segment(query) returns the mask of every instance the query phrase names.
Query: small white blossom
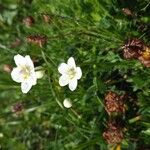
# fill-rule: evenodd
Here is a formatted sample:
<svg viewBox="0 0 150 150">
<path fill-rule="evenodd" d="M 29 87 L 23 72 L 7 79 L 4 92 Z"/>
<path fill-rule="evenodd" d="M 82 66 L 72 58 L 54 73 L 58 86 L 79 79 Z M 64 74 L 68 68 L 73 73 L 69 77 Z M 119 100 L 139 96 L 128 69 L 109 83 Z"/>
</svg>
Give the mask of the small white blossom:
<svg viewBox="0 0 150 150">
<path fill-rule="evenodd" d="M 66 98 L 63 102 L 64 107 L 69 108 L 73 107 L 72 106 L 72 101 L 71 103 L 70 99 Z"/>
<path fill-rule="evenodd" d="M 14 56 L 14 60 L 17 67 L 12 69 L 11 75 L 12 79 L 16 82 L 21 83 L 21 89 L 23 93 L 27 93 L 31 88 L 34 85 L 36 85 L 37 81 L 36 73 L 35 72 L 34 65 L 31 59 L 28 55 L 24 57 L 18 54 Z"/>
<path fill-rule="evenodd" d="M 73 57 L 70 57 L 68 60 L 67 64 L 65 63 L 61 63 L 58 68 L 58 71 L 63 75 L 59 78 L 59 82 L 60 86 L 67 86 L 65 85 L 69 84 L 69 88 L 72 92 L 73 91 L 76 89 L 77 85 L 77 81 L 81 78 L 82 74 L 81 68 L 80 67 L 76 67 L 76 65 Z"/>
</svg>

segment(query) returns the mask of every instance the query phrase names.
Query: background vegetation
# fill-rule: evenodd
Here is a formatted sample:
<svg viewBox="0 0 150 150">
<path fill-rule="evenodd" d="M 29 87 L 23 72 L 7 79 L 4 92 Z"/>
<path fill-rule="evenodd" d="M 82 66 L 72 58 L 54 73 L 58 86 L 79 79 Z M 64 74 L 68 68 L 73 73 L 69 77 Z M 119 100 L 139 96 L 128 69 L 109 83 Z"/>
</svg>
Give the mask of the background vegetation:
<svg viewBox="0 0 150 150">
<path fill-rule="evenodd" d="M 125 41 L 131 38 L 138 38 L 148 45 L 150 44 L 150 4 L 149 0 L 56 0 L 0 0 L 0 148 L 6 150 L 26 150 L 28 149 L 37 150 L 105 150 L 115 146 L 107 143 L 103 136 L 105 130 L 110 117 L 105 109 L 104 97 L 108 91 L 113 91 L 119 94 L 123 94 L 128 93 L 135 97 L 132 102 L 125 100 L 126 112 L 119 115 L 119 119 L 123 126 L 123 130 L 124 138 L 120 144 L 122 149 L 127 150 L 148 150 L 150 134 L 150 103 L 149 99 L 150 93 L 150 68 L 146 67 L 137 60 L 128 60 L 123 57 L 123 48 Z M 32 88 L 28 94 L 23 94 L 20 89 L 20 85 L 14 82 L 11 78 L 10 73 L 11 67 L 15 67 L 13 58 L 15 54 L 30 55 L 36 66 L 43 66 L 45 70 L 45 76 L 40 80 L 38 80 L 38 84 Z M 58 83 L 60 75 L 57 69 L 58 65 L 62 62 L 66 62 L 71 55 L 75 58 L 77 65 L 82 68 L 83 75 L 76 90 L 72 92 L 66 87 L 60 87 Z M 74 105 L 71 109 L 63 108 L 63 100 L 69 97 Z M 31 37 L 36 35 L 40 39 Z M 128 9 L 124 11 L 123 7 Z M 44 42 L 40 42 L 42 38 Z"/>
</svg>

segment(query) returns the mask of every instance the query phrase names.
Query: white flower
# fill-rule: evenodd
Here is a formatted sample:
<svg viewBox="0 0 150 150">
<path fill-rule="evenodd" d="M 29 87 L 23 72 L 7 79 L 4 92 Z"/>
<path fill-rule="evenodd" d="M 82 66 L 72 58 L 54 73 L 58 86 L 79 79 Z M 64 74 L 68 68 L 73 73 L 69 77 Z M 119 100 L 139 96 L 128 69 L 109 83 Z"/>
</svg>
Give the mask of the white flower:
<svg viewBox="0 0 150 150">
<path fill-rule="evenodd" d="M 72 106 L 72 104 L 70 100 L 70 99 L 66 98 L 63 102 L 64 107 L 69 108 L 73 107 Z"/>
<path fill-rule="evenodd" d="M 59 82 L 60 86 L 67 86 L 65 85 L 69 84 L 69 88 L 72 92 L 73 91 L 76 89 L 77 85 L 77 80 L 79 80 L 81 78 L 82 74 L 81 68 L 80 67 L 76 67 L 76 65 L 73 57 L 70 57 L 68 60 L 67 65 L 66 63 L 62 63 L 59 65 L 58 70 L 62 75 L 59 79 Z"/>
<path fill-rule="evenodd" d="M 17 67 L 12 69 L 11 75 L 12 79 L 16 82 L 21 83 L 21 89 L 23 93 L 27 93 L 31 88 L 34 85 L 36 85 L 37 79 L 34 67 L 34 65 L 31 59 L 28 55 L 24 57 L 18 54 L 14 56 L 14 60 L 16 64 Z"/>
</svg>

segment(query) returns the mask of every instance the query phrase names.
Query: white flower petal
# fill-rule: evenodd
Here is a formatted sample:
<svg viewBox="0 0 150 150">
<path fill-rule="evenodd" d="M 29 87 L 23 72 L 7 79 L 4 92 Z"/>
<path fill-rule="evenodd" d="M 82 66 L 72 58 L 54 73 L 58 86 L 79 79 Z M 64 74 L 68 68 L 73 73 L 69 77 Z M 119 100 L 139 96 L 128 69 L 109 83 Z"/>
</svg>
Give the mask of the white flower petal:
<svg viewBox="0 0 150 150">
<path fill-rule="evenodd" d="M 73 57 L 70 57 L 68 60 L 67 65 L 68 63 L 69 67 L 71 67 L 75 68 L 76 66 L 75 61 Z"/>
<path fill-rule="evenodd" d="M 17 66 L 24 66 L 26 63 L 25 58 L 22 56 L 18 54 L 19 55 L 15 55 L 14 58 L 14 60 Z"/>
<path fill-rule="evenodd" d="M 33 73 L 28 80 L 29 80 L 29 81 L 32 85 L 36 85 L 37 83 L 37 78 L 35 73 Z"/>
<path fill-rule="evenodd" d="M 82 72 L 80 67 L 77 67 L 76 69 L 77 73 L 76 77 L 77 75 L 77 79 L 80 79 L 82 75 Z"/>
<path fill-rule="evenodd" d="M 34 68 L 34 65 L 32 60 L 31 59 L 29 55 L 27 55 L 25 56 L 26 64 L 26 65 L 30 67 L 30 68 Z"/>
<path fill-rule="evenodd" d="M 59 79 L 59 82 L 60 86 L 66 86 L 69 82 L 69 78 L 66 76 L 62 75 Z"/>
<path fill-rule="evenodd" d="M 24 79 L 23 78 L 23 77 L 20 72 L 21 72 L 21 69 L 17 67 L 18 68 L 14 68 L 11 73 L 11 76 L 14 81 L 20 83 L 21 81 L 22 83 Z"/>
<path fill-rule="evenodd" d="M 62 74 L 66 73 L 68 69 L 68 65 L 65 63 L 61 63 L 58 67 L 58 71 Z"/>
<path fill-rule="evenodd" d="M 26 93 L 31 89 L 32 85 L 30 82 L 26 81 L 27 82 L 22 82 L 21 85 L 21 89 L 23 93 Z"/>
<path fill-rule="evenodd" d="M 77 81 L 78 80 L 74 79 L 70 81 L 69 84 L 69 88 L 72 92 L 73 91 L 76 89 L 77 85 Z"/>
</svg>

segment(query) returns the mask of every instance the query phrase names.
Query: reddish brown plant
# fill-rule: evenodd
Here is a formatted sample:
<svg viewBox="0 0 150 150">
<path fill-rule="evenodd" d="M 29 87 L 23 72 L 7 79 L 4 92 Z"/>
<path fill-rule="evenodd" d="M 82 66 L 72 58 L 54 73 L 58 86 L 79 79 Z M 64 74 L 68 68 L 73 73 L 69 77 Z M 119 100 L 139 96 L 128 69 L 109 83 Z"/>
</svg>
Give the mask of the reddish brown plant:
<svg viewBox="0 0 150 150">
<path fill-rule="evenodd" d="M 111 115 L 113 113 L 121 113 L 125 112 L 125 108 L 124 99 L 125 99 L 123 95 L 121 96 L 120 97 L 117 93 L 110 91 L 106 94 L 105 99 L 105 108 L 108 114 Z"/>
<path fill-rule="evenodd" d="M 29 27 L 33 25 L 34 23 L 35 22 L 33 17 L 29 16 L 25 18 L 24 17 L 23 22 L 24 24 Z"/>
<path fill-rule="evenodd" d="M 30 43 L 36 44 L 37 45 L 41 47 L 43 47 L 44 43 L 45 45 L 47 41 L 47 37 L 42 35 L 31 35 L 27 37 L 27 41 Z"/>
<path fill-rule="evenodd" d="M 103 135 L 104 139 L 109 143 L 107 144 L 116 144 L 120 143 L 123 139 L 123 132 L 121 127 L 114 121 L 109 121 L 107 127 L 108 128 L 104 131 Z"/>
<path fill-rule="evenodd" d="M 141 56 L 142 53 L 144 49 L 145 45 L 141 40 L 134 38 L 133 39 L 129 39 L 122 48 L 123 48 L 123 54 L 124 58 L 129 59 L 135 58 L 136 59 L 140 56 Z"/>
<path fill-rule="evenodd" d="M 123 49 L 123 54 L 124 58 L 129 59 L 138 59 L 144 66 L 149 67 L 150 67 L 150 47 L 145 44 L 144 43 L 144 42 L 138 39 L 135 38 L 133 39 L 128 40 L 126 44 L 122 47 Z"/>
<path fill-rule="evenodd" d="M 133 16 L 133 15 L 132 11 L 128 8 L 123 8 L 122 11 L 125 15 L 129 16 Z"/>
<path fill-rule="evenodd" d="M 20 102 L 17 103 L 12 106 L 12 112 L 17 113 L 15 114 L 20 114 L 22 111 L 24 107 L 22 103 Z"/>
<path fill-rule="evenodd" d="M 3 66 L 3 70 L 8 73 L 10 73 L 12 70 L 13 69 L 11 65 L 9 64 L 4 64 Z"/>
</svg>

